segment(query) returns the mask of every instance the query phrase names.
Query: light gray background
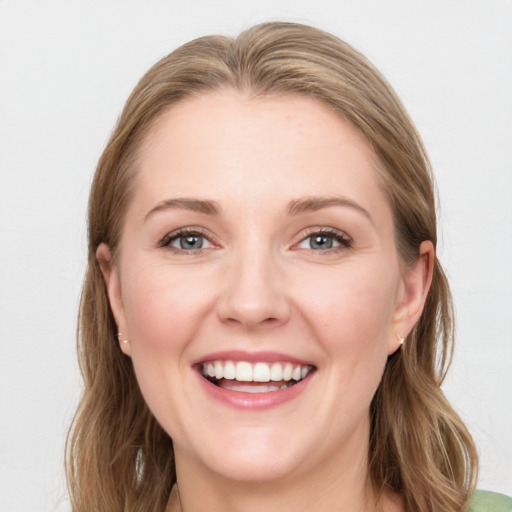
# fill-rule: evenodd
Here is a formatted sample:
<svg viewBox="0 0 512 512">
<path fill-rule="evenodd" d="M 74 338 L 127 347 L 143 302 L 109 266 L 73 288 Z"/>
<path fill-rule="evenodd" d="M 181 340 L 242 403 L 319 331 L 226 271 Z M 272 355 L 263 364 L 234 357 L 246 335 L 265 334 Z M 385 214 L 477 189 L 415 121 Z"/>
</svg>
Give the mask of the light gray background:
<svg viewBox="0 0 512 512">
<path fill-rule="evenodd" d="M 75 320 L 85 257 L 85 214 L 88 189 L 95 164 L 126 97 L 142 73 L 159 58 L 186 40 L 209 33 L 235 34 L 257 22 L 276 18 L 310 23 L 337 34 L 364 52 L 384 73 L 400 95 L 423 136 L 433 162 L 440 190 L 441 256 L 451 279 L 458 313 L 458 344 L 454 367 L 444 389 L 474 434 L 482 457 L 480 487 L 512 494 L 512 41 L 512 1 L 508 0 L 346 0 L 156 1 L 130 0 L 48 1 L 0 0 L 0 465 L 0 508 L 1 512 L 68 511 L 63 472 L 63 448 L 67 428 L 81 390 L 75 357 Z"/>
</svg>

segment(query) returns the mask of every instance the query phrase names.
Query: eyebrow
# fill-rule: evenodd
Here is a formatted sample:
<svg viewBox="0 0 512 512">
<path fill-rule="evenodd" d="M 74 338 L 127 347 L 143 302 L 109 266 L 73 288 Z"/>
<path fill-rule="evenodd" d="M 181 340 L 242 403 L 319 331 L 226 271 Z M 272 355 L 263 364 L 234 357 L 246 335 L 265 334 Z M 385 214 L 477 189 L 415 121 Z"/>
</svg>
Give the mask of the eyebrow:
<svg viewBox="0 0 512 512">
<path fill-rule="evenodd" d="M 374 222 L 368 210 L 367 210 L 356 202 L 348 198 L 336 196 L 337 197 L 308 197 L 295 200 L 289 203 L 288 208 L 288 214 L 295 215 L 310 211 L 316 211 L 333 206 L 348 207 L 356 210 L 368 218 L 373 225 Z"/>
<path fill-rule="evenodd" d="M 287 211 L 289 215 L 296 215 L 307 212 L 316 211 L 334 206 L 352 208 L 366 216 L 373 225 L 373 220 L 369 212 L 355 201 L 345 197 L 320 197 L 312 196 L 291 201 L 288 205 Z M 160 202 L 146 214 L 145 221 L 151 216 L 158 212 L 170 209 L 182 209 L 196 212 L 212 216 L 216 216 L 220 215 L 221 209 L 220 205 L 216 201 L 193 198 L 171 198 Z"/>
<path fill-rule="evenodd" d="M 174 198 L 170 199 L 167 199 L 159 203 L 147 213 L 144 220 L 146 221 L 149 217 L 158 212 L 170 209 L 182 209 L 202 213 L 206 215 L 215 216 L 219 215 L 221 210 L 220 205 L 215 201 L 192 198 Z"/>
</svg>

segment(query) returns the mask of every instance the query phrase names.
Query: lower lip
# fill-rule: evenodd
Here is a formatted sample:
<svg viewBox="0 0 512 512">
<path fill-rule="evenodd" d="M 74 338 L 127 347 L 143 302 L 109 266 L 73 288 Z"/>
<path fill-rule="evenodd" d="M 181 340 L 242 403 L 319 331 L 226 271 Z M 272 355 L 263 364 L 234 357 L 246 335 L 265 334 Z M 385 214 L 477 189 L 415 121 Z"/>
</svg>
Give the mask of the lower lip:
<svg viewBox="0 0 512 512">
<path fill-rule="evenodd" d="M 249 393 L 231 390 L 220 387 L 214 384 L 205 378 L 198 372 L 197 374 L 206 392 L 214 399 L 235 408 L 246 410 L 266 410 L 286 403 L 294 399 L 305 391 L 312 377 L 311 373 L 305 378 L 299 382 L 293 385 L 281 390 L 259 393 Z"/>
</svg>

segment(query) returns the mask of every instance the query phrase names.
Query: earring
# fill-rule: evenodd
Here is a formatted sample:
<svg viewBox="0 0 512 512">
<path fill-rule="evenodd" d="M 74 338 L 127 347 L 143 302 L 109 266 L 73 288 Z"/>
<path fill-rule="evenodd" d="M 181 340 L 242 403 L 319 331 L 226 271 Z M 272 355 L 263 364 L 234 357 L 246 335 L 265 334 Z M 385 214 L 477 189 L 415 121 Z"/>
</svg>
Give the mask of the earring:
<svg viewBox="0 0 512 512">
<path fill-rule="evenodd" d="M 122 333 L 120 333 L 120 331 L 117 335 L 117 336 L 119 340 L 120 342 L 121 340 Z M 128 339 L 123 339 L 125 340 L 122 340 L 123 345 L 124 344 L 128 343 Z"/>
<path fill-rule="evenodd" d="M 404 343 L 404 338 L 403 338 L 398 334 L 396 334 L 396 336 L 399 342 L 399 343 L 401 347 Z"/>
</svg>

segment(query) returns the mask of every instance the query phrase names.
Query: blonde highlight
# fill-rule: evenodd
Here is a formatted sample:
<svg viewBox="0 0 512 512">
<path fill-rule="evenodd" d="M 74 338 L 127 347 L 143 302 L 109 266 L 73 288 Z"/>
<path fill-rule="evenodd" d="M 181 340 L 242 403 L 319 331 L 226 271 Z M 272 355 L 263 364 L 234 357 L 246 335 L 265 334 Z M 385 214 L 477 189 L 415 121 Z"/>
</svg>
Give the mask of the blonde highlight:
<svg viewBox="0 0 512 512">
<path fill-rule="evenodd" d="M 78 334 L 78 354 L 84 382 L 83 397 L 69 433 L 67 447 L 68 485 L 74 512 L 163 511 L 176 478 L 172 442 L 147 408 L 138 386 L 130 359 L 119 348 L 117 333 L 95 251 L 101 243 L 107 244 L 115 255 L 121 234 L 139 149 L 152 126 L 173 105 L 190 96 L 229 87 L 254 95 L 302 94 L 320 100 L 357 128 L 371 144 L 379 162 L 378 171 L 393 210 L 397 246 L 405 265 L 413 262 L 424 239 L 437 243 L 435 202 L 430 165 L 421 141 L 403 106 L 380 73 L 350 45 L 319 29 L 290 23 L 269 23 L 250 28 L 235 39 L 218 36 L 203 37 L 177 49 L 152 67 L 133 90 L 98 164 L 90 195 L 88 265 L 80 303 Z M 453 307 L 448 283 L 440 263 L 436 260 L 432 284 L 422 316 L 401 349 L 389 358 L 383 378 L 371 405 L 370 478 L 376 490 L 390 489 L 401 494 L 406 511 L 465 511 L 476 482 L 477 456 L 470 434 L 440 390 L 453 352 Z"/>
</svg>

